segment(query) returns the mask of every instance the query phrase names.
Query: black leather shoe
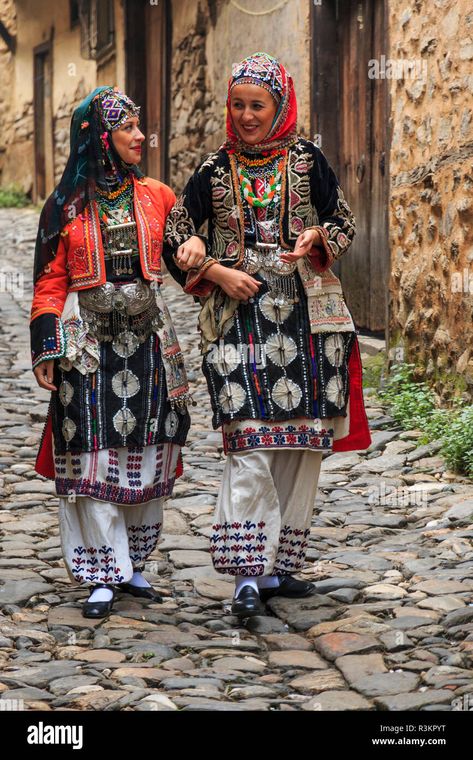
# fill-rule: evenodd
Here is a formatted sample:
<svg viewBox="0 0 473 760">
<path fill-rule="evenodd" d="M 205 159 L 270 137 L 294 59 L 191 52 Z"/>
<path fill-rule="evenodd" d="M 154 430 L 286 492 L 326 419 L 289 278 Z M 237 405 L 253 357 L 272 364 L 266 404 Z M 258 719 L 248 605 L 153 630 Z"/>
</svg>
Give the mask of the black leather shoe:
<svg viewBox="0 0 473 760">
<path fill-rule="evenodd" d="M 141 587 L 133 585 L 129 583 L 120 583 L 119 586 L 119 590 L 125 593 L 128 593 L 136 597 L 147 599 L 155 603 L 162 603 L 163 599 L 161 595 L 151 586 L 147 587 Z"/>
<path fill-rule="evenodd" d="M 265 608 L 260 599 L 258 592 L 251 585 L 244 585 L 237 597 L 234 597 L 231 608 L 232 613 L 243 618 L 265 614 Z"/>
<path fill-rule="evenodd" d="M 109 601 L 99 601 L 91 602 L 87 601 L 83 603 L 82 610 L 83 617 L 88 618 L 102 618 L 107 616 L 111 612 L 114 600 L 115 600 L 115 589 L 109 584 L 100 583 L 95 585 L 92 589 L 89 598 L 96 589 L 101 588 L 107 588 L 111 590 L 113 595 Z"/>
<path fill-rule="evenodd" d="M 280 596 L 290 598 L 303 598 L 312 595 L 315 591 L 315 587 L 312 583 L 305 581 L 301 581 L 289 575 L 282 576 L 279 576 L 280 582 L 278 587 L 260 589 L 260 599 L 264 602 L 275 596 Z"/>
</svg>

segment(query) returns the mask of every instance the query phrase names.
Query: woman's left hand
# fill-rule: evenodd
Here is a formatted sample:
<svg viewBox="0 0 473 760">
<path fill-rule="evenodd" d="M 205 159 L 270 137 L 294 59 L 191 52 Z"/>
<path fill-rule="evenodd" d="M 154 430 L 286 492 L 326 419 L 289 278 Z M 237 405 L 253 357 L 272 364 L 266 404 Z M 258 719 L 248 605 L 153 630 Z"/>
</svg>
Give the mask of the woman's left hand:
<svg viewBox="0 0 473 760">
<path fill-rule="evenodd" d="M 183 271 L 187 271 L 193 268 L 198 268 L 204 261 L 206 254 L 206 247 L 204 241 L 199 237 L 194 235 L 179 247 L 175 256 L 175 260 L 178 267 Z"/>
<path fill-rule="evenodd" d="M 316 229 L 309 229 L 301 233 L 297 239 L 294 251 L 287 251 L 280 255 L 280 260 L 286 263 L 292 263 L 298 259 L 308 254 L 313 246 L 322 245 L 321 232 Z"/>
</svg>

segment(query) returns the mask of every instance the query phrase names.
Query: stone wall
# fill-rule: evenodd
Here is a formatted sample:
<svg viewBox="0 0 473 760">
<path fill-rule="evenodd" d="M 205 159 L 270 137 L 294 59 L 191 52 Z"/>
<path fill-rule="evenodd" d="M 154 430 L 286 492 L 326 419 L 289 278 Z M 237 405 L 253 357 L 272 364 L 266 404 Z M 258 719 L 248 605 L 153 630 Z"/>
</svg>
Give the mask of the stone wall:
<svg viewBox="0 0 473 760">
<path fill-rule="evenodd" d="M 190 175 L 206 153 L 217 149 L 225 137 L 225 103 L 227 82 L 233 63 L 259 49 L 266 50 L 282 60 L 293 76 L 298 97 L 300 132 L 309 135 L 310 93 L 310 55 L 301 55 L 301 50 L 308 49 L 310 0 L 291 0 L 280 7 L 271 0 L 260 0 L 255 16 L 254 2 L 242 0 L 235 4 L 228 0 L 200 0 L 190 3 L 185 0 L 172 0 L 172 29 L 170 115 L 170 182 L 176 190 L 182 189 Z M 80 58 L 79 29 L 70 30 L 67 6 L 56 9 L 54 0 L 42 0 L 41 13 L 34 13 L 33 0 L 24 0 L 19 19 L 19 44 L 15 61 L 0 41 L 0 71 L 3 81 L 12 83 L 4 91 L 9 95 L 2 111 L 4 145 L 0 144 L 0 180 L 2 184 L 17 180 L 26 192 L 32 192 L 34 177 L 34 149 L 32 91 L 33 47 L 50 35 L 51 18 L 54 19 L 53 132 L 55 181 L 60 177 L 67 157 L 70 112 L 84 94 L 96 84 L 97 74 L 94 62 Z M 116 0 L 117 58 L 116 80 L 123 85 L 124 75 L 124 45 L 123 11 L 120 0 Z M 0 0 L 0 12 L 5 23 L 14 23 L 14 0 Z"/>
<path fill-rule="evenodd" d="M 26 192 L 31 191 L 33 180 L 31 165 L 29 158 L 31 142 L 33 137 L 33 107 L 31 99 L 16 105 L 13 95 L 15 86 L 15 57 L 8 49 L 6 44 L 1 39 L 0 44 L 0 80 L 2 84 L 0 88 L 0 183 L 4 186 L 15 184 L 19 186 Z M 12 36 L 17 35 L 17 21 L 14 0 L 0 0 L 0 18 Z"/>
<path fill-rule="evenodd" d="M 473 97 L 473 9 L 470 0 L 391 0 L 389 21 L 390 57 L 396 62 L 410 60 L 418 62 L 419 70 L 414 77 L 393 78 L 390 83 L 392 135 L 390 162 L 391 185 L 390 198 L 390 243 L 392 258 L 390 342 L 392 349 L 397 348 L 396 356 L 423 366 L 422 373 L 445 399 L 455 392 L 470 400 L 473 396 L 473 136 L 472 119 Z"/>
<path fill-rule="evenodd" d="M 82 77 L 76 87 L 75 92 L 65 92 L 57 108 L 54 118 L 54 147 L 55 151 L 54 158 L 55 182 L 57 183 L 61 177 L 69 155 L 70 141 L 70 128 L 71 116 L 73 111 L 90 90 L 86 85 Z"/>
<path fill-rule="evenodd" d="M 206 66 L 205 43 L 206 19 L 203 7 L 200 3 L 188 4 L 177 4 L 173 9 L 173 32 L 170 107 L 170 138 L 169 151 L 171 184 L 176 190 L 183 188 L 192 169 L 196 167 L 206 149 L 205 142 L 216 130 L 216 120 L 213 113 L 212 92 L 206 88 Z"/>
<path fill-rule="evenodd" d="M 69 150 L 69 127 L 72 110 L 97 83 L 96 61 L 82 59 L 80 48 L 80 31 L 78 27 L 70 28 L 69 3 L 57 4 L 55 0 L 24 0 L 15 7 L 14 0 L 0 0 L 0 17 L 5 25 L 16 35 L 16 49 L 14 57 L 8 50 L 4 42 L 0 40 L 0 77 L 2 84 L 0 92 L 0 182 L 2 186 L 16 184 L 33 197 L 35 173 L 33 95 L 34 48 L 49 38 L 53 40 L 52 59 L 54 69 L 52 79 L 52 140 L 46 144 L 47 158 L 51 171 L 47 176 L 48 194 L 62 174 Z M 118 36 L 123 47 L 123 29 Z M 120 0 L 116 0 L 116 6 L 120 7 Z M 54 36 L 50 31 L 54 24 Z"/>
</svg>

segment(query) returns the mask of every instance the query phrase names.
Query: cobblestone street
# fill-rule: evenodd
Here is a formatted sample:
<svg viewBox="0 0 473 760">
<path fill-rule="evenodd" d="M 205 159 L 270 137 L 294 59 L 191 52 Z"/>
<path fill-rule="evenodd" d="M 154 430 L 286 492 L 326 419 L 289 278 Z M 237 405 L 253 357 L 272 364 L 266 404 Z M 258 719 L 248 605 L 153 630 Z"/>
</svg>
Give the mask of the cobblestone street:
<svg viewBox="0 0 473 760">
<path fill-rule="evenodd" d="M 35 474 L 34 464 L 50 395 L 37 386 L 31 369 L 29 334 L 33 252 L 38 216 L 33 210 L 0 210 L 0 224 L 3 243 L 0 336 L 0 379 L 2 406 L 0 421 L 0 697 L 28 710 L 388 710 L 473 710 L 473 482 L 448 472 L 435 444 L 417 446 L 417 431 L 401 432 L 369 393 L 364 393 L 374 441 L 368 451 L 333 454 L 324 457 L 303 578 L 315 582 L 317 594 L 302 600 L 275 598 L 268 603 L 268 616 L 252 618 L 244 626 L 229 612 L 234 583 L 213 571 L 209 549 L 212 514 L 224 461 L 220 432 L 211 429 L 211 411 L 200 363 L 196 325 L 198 306 L 166 278 L 166 296 L 186 359 L 196 406 L 191 408 L 192 426 L 184 454 L 184 470 L 165 509 L 163 539 L 146 568 L 147 579 L 165 596 L 164 604 L 147 604 L 124 594 L 117 598 L 112 615 L 104 621 L 84 620 L 80 610 L 87 593 L 71 584 L 62 562 L 54 484 Z"/>
</svg>

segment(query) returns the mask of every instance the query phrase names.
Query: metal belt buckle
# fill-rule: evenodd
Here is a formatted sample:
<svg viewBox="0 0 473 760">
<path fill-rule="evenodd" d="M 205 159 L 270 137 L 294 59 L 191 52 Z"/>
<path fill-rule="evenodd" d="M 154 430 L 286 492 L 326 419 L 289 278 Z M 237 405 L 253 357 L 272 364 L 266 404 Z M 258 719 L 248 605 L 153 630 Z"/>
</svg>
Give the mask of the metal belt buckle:
<svg viewBox="0 0 473 760">
<path fill-rule="evenodd" d="M 99 286 L 79 292 L 79 298 L 82 306 L 92 312 L 105 313 L 109 313 L 115 310 L 128 314 L 132 316 L 139 314 L 151 306 L 155 299 L 154 294 L 146 283 L 138 279 L 134 280 L 136 281 L 118 285 L 118 287 L 113 283 L 108 281 Z"/>
<path fill-rule="evenodd" d="M 270 243 L 256 242 L 253 247 L 245 248 L 245 253 L 243 265 L 244 271 L 249 274 L 255 274 L 259 269 L 279 275 L 284 276 L 292 274 L 295 270 L 297 266 L 297 262 L 287 263 L 280 260 L 280 254 L 286 251 L 277 243 Z"/>
<path fill-rule="evenodd" d="M 281 253 L 287 252 L 282 247 L 278 246 L 277 249 L 272 252 L 271 260 L 272 266 L 273 271 L 278 274 L 283 275 L 287 275 L 292 274 L 295 270 L 297 265 L 296 262 L 290 262 L 290 263 L 281 261 L 280 257 Z"/>
<path fill-rule="evenodd" d="M 122 285 L 114 297 L 114 304 L 117 309 L 125 309 L 127 313 L 132 316 L 139 314 L 151 306 L 155 300 L 154 295 L 148 286 L 140 280 Z"/>
<path fill-rule="evenodd" d="M 84 307 L 91 311 L 102 313 L 107 313 L 113 311 L 113 300 L 115 288 L 112 282 L 106 282 L 101 285 L 90 289 L 79 291 L 79 301 Z"/>
<path fill-rule="evenodd" d="M 258 250 L 258 254 L 262 268 L 275 274 L 282 275 L 282 276 L 292 274 L 296 268 L 296 262 L 287 263 L 280 260 L 280 255 L 286 251 L 277 243 L 263 243 L 257 242 L 256 246 Z"/>
</svg>

